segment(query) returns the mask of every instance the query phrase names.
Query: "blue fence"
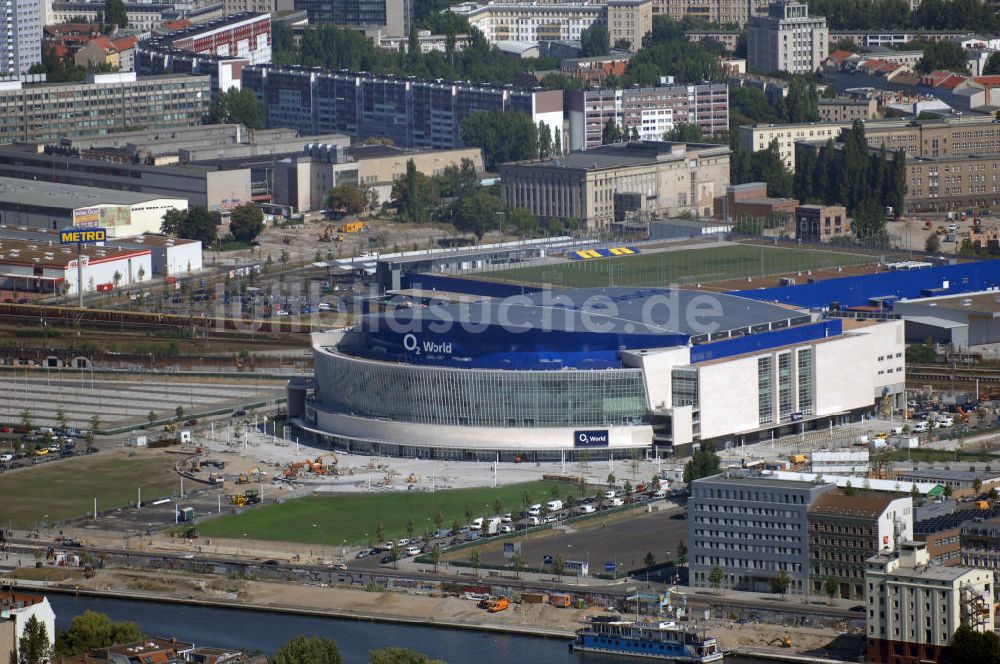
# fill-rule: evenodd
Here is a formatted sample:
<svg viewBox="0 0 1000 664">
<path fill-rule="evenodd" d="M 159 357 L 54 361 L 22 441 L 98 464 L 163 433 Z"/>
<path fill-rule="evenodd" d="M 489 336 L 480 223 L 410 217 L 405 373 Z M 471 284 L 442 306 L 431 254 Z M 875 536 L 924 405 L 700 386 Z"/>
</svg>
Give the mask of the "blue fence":
<svg viewBox="0 0 1000 664">
<path fill-rule="evenodd" d="M 1000 259 L 902 271 L 892 271 L 869 275 L 846 277 L 806 284 L 740 291 L 730 291 L 730 294 L 759 300 L 777 302 L 812 308 L 828 307 L 832 302 L 838 302 L 843 307 L 868 305 L 873 298 L 893 296 L 899 299 L 911 299 L 933 295 L 944 295 L 978 291 L 1000 286 Z"/>
<path fill-rule="evenodd" d="M 793 344 L 802 343 L 823 338 L 837 336 L 842 333 L 842 319 L 830 319 L 815 323 L 728 339 L 692 346 L 690 350 L 690 363 L 703 362 Z"/>
</svg>

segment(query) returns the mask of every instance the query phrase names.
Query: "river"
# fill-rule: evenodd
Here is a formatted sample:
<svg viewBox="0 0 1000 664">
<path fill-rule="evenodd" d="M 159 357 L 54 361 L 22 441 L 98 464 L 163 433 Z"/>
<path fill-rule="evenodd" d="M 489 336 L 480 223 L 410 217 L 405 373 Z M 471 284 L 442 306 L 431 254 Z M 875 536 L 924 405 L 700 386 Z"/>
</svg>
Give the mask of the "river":
<svg viewBox="0 0 1000 664">
<path fill-rule="evenodd" d="M 197 644 L 271 653 L 284 642 L 297 635 L 330 637 L 336 641 L 346 664 L 366 664 L 371 649 L 393 646 L 407 647 L 452 664 L 462 664 L 473 661 L 477 664 L 541 663 L 550 664 L 621 664 L 643 660 L 568 652 L 567 640 L 491 633 L 479 631 L 305 616 L 247 610 L 205 607 L 52 593 L 47 596 L 56 614 L 58 630 L 68 628 L 74 616 L 88 609 L 107 614 L 114 621 L 134 620 L 145 633 L 156 636 L 172 636 Z M 726 658 L 726 664 L 765 664 L 764 660 L 745 658 Z"/>
</svg>

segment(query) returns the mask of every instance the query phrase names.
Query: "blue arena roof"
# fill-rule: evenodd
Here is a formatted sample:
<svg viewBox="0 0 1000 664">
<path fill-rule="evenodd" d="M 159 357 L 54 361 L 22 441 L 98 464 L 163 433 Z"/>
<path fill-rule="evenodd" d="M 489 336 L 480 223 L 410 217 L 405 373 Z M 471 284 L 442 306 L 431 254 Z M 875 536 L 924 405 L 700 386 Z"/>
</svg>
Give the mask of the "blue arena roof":
<svg viewBox="0 0 1000 664">
<path fill-rule="evenodd" d="M 363 317 L 351 335 L 346 336 L 341 350 L 348 354 L 391 361 L 442 366 L 551 369 L 620 367 L 619 350 L 670 347 L 722 337 L 749 335 L 809 323 L 810 316 L 794 309 L 729 294 L 679 289 L 595 288 L 538 292 L 472 303 L 444 304 L 399 309 Z"/>
</svg>

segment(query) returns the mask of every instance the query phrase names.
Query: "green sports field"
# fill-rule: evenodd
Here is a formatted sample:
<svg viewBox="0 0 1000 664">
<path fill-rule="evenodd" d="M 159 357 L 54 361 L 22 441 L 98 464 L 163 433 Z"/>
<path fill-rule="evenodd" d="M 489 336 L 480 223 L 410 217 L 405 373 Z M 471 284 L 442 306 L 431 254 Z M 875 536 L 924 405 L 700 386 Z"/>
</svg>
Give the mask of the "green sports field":
<svg viewBox="0 0 1000 664">
<path fill-rule="evenodd" d="M 407 537 L 407 522 L 412 521 L 415 536 L 436 529 L 435 516 L 439 510 L 443 516 L 442 528 L 450 528 L 455 520 L 464 526 L 469 520 L 465 514 L 467 508 L 475 517 L 494 513 L 494 501 L 500 499 L 503 512 L 517 512 L 523 509 L 523 493 L 528 492 L 532 503 L 552 500 L 552 487 L 557 487 L 562 498 L 572 493 L 579 496 L 580 489 L 567 483 L 553 482 L 533 482 L 490 488 L 460 489 L 433 492 L 414 491 L 308 497 L 246 510 L 242 514 L 225 516 L 198 524 L 199 535 L 210 537 L 248 538 L 253 539 L 330 545 L 376 543 L 377 523 L 382 522 L 387 540 Z"/>
<path fill-rule="evenodd" d="M 494 271 L 476 275 L 484 278 L 532 284 L 547 284 L 557 287 L 663 286 L 718 281 L 753 276 L 780 274 L 799 271 L 825 269 L 876 262 L 877 257 L 861 254 L 805 248 L 741 244 L 723 244 L 717 247 L 686 249 L 657 252 L 646 252 L 631 256 L 583 260 L 569 260 L 554 264 Z"/>
</svg>

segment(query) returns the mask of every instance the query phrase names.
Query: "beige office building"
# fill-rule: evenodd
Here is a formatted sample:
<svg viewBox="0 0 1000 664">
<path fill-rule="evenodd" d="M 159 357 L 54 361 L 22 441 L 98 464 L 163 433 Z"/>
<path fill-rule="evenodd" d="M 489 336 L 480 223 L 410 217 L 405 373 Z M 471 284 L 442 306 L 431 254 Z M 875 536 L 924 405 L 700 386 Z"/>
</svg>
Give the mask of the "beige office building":
<svg viewBox="0 0 1000 664">
<path fill-rule="evenodd" d="M 572 153 L 556 159 L 515 162 L 501 165 L 501 192 L 504 203 L 511 207 L 522 208 L 541 218 L 580 219 L 588 229 L 605 228 L 614 221 L 623 220 L 636 213 L 670 217 L 689 213 L 698 216 L 711 216 L 714 197 L 722 195 L 729 183 L 730 150 L 728 146 L 641 141 L 609 145 Z"/>
<path fill-rule="evenodd" d="M 865 573 L 867 625 L 867 662 L 875 664 L 901 662 L 932 662 L 949 661 L 948 644 L 958 627 L 965 625 L 976 631 L 987 632 L 994 630 L 993 571 L 953 566 L 931 565 L 925 542 L 902 542 L 898 555 L 891 553 L 877 555 L 868 559 Z"/>
<path fill-rule="evenodd" d="M 607 9 L 607 22 L 610 41 L 612 47 L 622 39 L 628 42 L 631 49 L 636 50 L 641 47 L 643 38 L 652 30 L 653 8 L 653 0 L 608 0 Z"/>
<path fill-rule="evenodd" d="M 855 120 L 866 120 L 878 118 L 878 102 L 874 97 L 869 99 L 857 99 L 840 97 L 829 99 L 819 99 L 817 107 L 821 122 L 840 123 L 851 123 Z"/>
<path fill-rule="evenodd" d="M 689 16 L 703 19 L 708 22 L 723 25 L 735 25 L 741 28 L 747 24 L 751 16 L 766 16 L 768 9 L 768 0 L 656 0 L 654 7 L 654 14 L 665 14 L 679 20 Z"/>
<path fill-rule="evenodd" d="M 331 188 L 346 184 L 371 188 L 377 193 L 379 204 L 391 201 L 392 185 L 396 179 L 405 175 L 408 162 L 412 160 L 418 172 L 428 176 L 439 175 L 449 166 L 461 167 L 463 160 L 470 161 L 478 174 L 484 171 L 481 149 L 477 148 L 460 148 L 444 150 L 406 150 L 390 146 L 357 146 L 328 153 L 317 151 L 310 155 L 290 157 L 276 163 L 274 179 L 274 199 L 276 203 L 291 206 L 297 213 L 325 208 L 326 195 Z"/>
<path fill-rule="evenodd" d="M 771 4 L 765 17 L 751 17 L 748 22 L 747 40 L 748 63 L 750 68 L 765 73 L 784 71 L 792 73 L 808 73 L 816 71 L 827 56 L 829 31 L 824 17 L 809 17 L 808 5 L 790 0 L 782 0 Z"/>
<path fill-rule="evenodd" d="M 799 124 L 767 124 L 745 125 L 739 127 L 739 138 L 741 147 L 746 150 L 753 151 L 767 150 L 772 141 L 777 141 L 780 155 L 787 167 L 794 172 L 795 166 L 795 141 L 825 141 L 829 139 L 837 140 L 844 128 L 850 128 L 851 123 L 801 123 Z"/>
</svg>

